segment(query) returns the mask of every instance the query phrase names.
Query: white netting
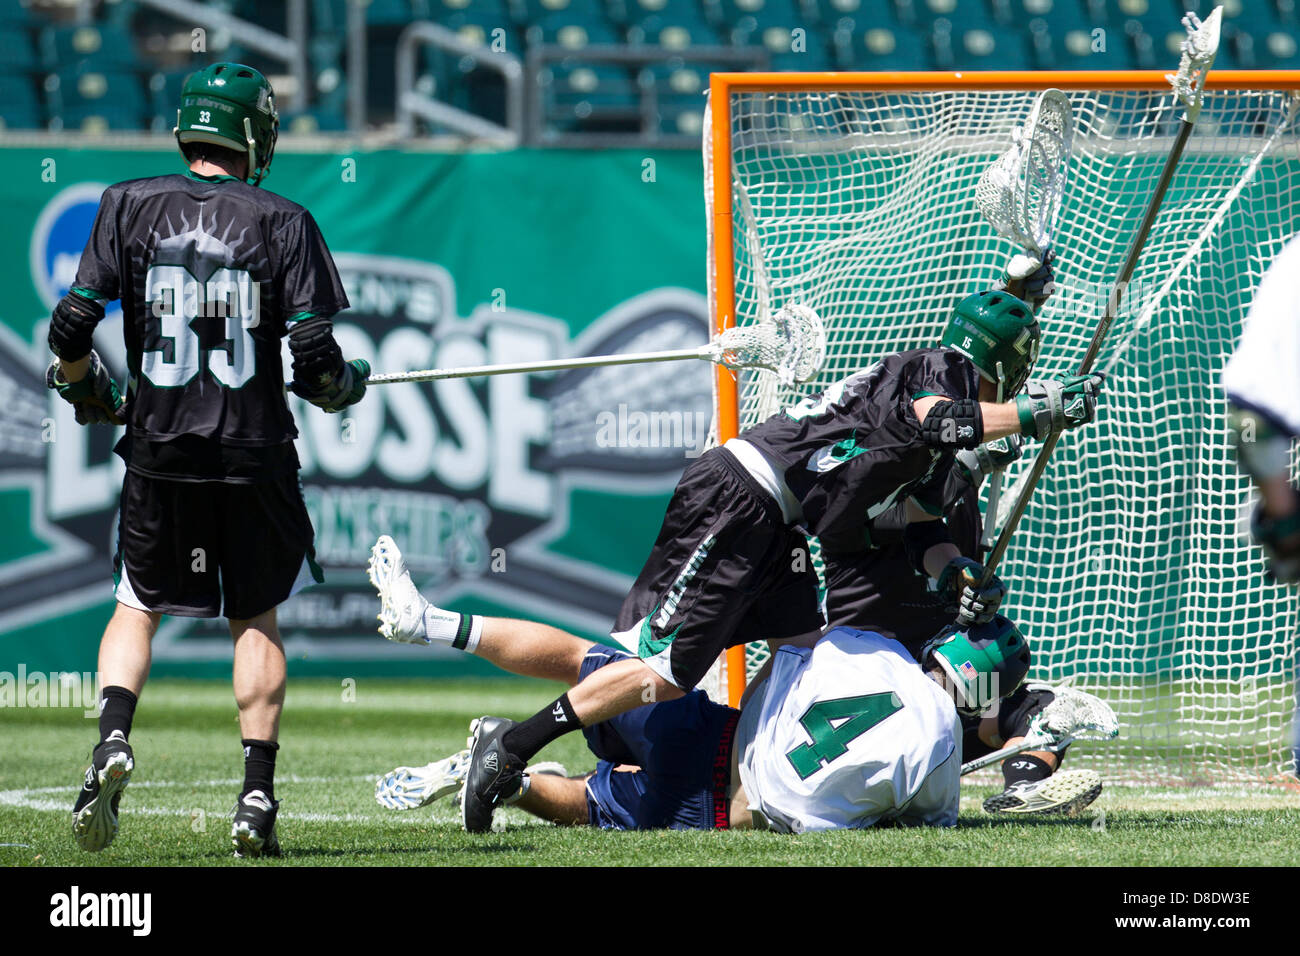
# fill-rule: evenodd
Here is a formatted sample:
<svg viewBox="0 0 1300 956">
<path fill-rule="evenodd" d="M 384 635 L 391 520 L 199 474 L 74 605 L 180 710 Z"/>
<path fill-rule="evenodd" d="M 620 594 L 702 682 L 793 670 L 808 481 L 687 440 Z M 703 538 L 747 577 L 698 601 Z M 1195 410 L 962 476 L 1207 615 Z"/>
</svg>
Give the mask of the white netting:
<svg viewBox="0 0 1300 956">
<path fill-rule="evenodd" d="M 1239 538 L 1237 517 L 1251 492 L 1231 459 L 1219 373 L 1236 341 L 1255 286 L 1286 239 L 1300 229 L 1298 102 L 1289 92 L 1211 91 L 1097 365 L 1111 374 L 1097 423 L 1062 438 L 999 572 L 1011 588 L 1006 607 L 1034 644 L 1034 678 L 1055 681 L 1068 677 L 1104 697 L 1120 716 L 1121 737 L 1071 760 L 1142 780 L 1195 783 L 1266 777 L 1289 769 L 1297 595 L 1264 582 L 1261 554 Z M 805 302 L 821 315 L 828 335 L 828 362 L 813 383 L 786 388 L 765 372 L 742 374 L 742 428 L 891 352 L 936 344 L 951 306 L 969 292 L 990 285 L 1015 249 L 983 220 L 974 201 L 975 185 L 1027 116 L 1038 89 L 1020 91 L 734 92 L 727 104 L 732 140 L 731 170 L 736 313 L 742 325 L 789 301 Z M 1168 92 L 1068 92 L 1076 127 L 1070 173 L 1056 236 L 1058 292 L 1041 314 L 1045 340 L 1037 377 L 1071 373 L 1078 365 L 1172 142 L 1182 110 Z M 1008 476 L 1007 508 L 1040 445 L 1034 442 Z M 718 160 L 710 174 L 727 175 Z"/>
</svg>

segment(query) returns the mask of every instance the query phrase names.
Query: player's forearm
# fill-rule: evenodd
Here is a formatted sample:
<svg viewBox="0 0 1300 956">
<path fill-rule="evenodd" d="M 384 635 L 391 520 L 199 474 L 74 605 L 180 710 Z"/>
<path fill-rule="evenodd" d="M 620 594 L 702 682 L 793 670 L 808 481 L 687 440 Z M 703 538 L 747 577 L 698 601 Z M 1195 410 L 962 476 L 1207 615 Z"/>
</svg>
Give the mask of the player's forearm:
<svg viewBox="0 0 1300 956">
<path fill-rule="evenodd" d="M 74 360 L 60 359 L 60 374 L 65 382 L 74 383 L 81 381 L 88 374 L 90 362 L 89 353 L 85 357 Z"/>
<path fill-rule="evenodd" d="M 1256 480 L 1265 513 L 1274 518 L 1281 518 L 1293 514 L 1300 505 L 1285 472 Z"/>
<path fill-rule="evenodd" d="M 952 561 L 962 556 L 960 550 L 952 542 L 944 542 L 930 547 L 923 556 L 924 569 L 929 576 L 937 580 L 942 574 L 946 566 Z"/>
<path fill-rule="evenodd" d="M 1012 435 L 1021 435 L 1023 431 L 1019 414 L 1015 401 L 1000 403 L 980 403 L 984 428 L 981 442 L 993 441 Z"/>
</svg>

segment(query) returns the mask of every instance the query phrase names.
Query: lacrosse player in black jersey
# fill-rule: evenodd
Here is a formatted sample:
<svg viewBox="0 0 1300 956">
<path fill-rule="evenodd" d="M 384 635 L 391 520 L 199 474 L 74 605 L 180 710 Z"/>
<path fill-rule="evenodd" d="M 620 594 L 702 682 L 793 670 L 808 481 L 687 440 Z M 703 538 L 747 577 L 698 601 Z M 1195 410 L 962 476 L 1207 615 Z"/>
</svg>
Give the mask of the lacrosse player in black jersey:
<svg viewBox="0 0 1300 956">
<path fill-rule="evenodd" d="M 921 572 L 914 553 L 909 554 L 906 504 L 898 503 L 869 522 L 870 547 L 850 551 L 822 550 L 825 578 L 825 610 L 829 627 L 847 626 L 876 632 L 901 642 L 919 662 L 927 642 L 959 613 L 957 593 Z M 983 803 L 988 812 L 1024 814 L 1077 812 L 1101 794 L 1101 776 L 1091 769 L 1058 772 L 1066 751 L 1062 752 L 1034 751 L 1014 755 L 1002 763 L 1006 789 Z M 947 533 L 960 554 L 972 560 L 979 556 L 983 525 L 979 502 L 980 485 L 997 469 L 1003 469 L 1021 456 L 1021 436 L 1013 435 L 994 443 L 959 451 L 940 488 Z M 1027 733 L 1030 721 L 1054 700 L 1058 689 L 1039 682 L 1026 682 L 1000 703 L 993 714 L 964 717 L 963 760 L 971 760 L 1020 741 Z M 1018 256 L 1007 269 L 1002 285 L 1040 310 L 1055 288 L 1051 252 L 1037 261 Z M 972 349 L 971 358 L 985 379 L 997 379 L 996 361 L 985 363 L 992 356 Z M 944 341 L 955 340 L 955 330 Z"/>
<path fill-rule="evenodd" d="M 958 303 L 941 347 L 891 355 L 701 456 L 688 466 L 674 493 L 654 548 L 618 614 L 614 637 L 640 657 L 601 668 L 527 721 L 479 720 L 472 745 L 461 821 L 471 833 L 489 830 L 494 809 L 518 790 L 526 762 L 550 741 L 647 703 L 673 699 L 692 689 L 725 647 L 761 636 L 767 640 L 816 639 L 823 624 L 806 535 L 839 552 L 868 547 L 870 521 L 896 504 L 905 504 L 908 553 L 975 621 L 990 621 L 1005 590 L 997 579 L 977 588 L 983 569 L 954 546 L 941 518 L 944 506 L 942 487 L 958 450 L 1016 433 L 1040 438 L 1092 421 L 1102 381 L 1097 374 L 1036 384 L 1021 395 L 1039 348 L 1039 328 L 1030 305 L 1005 291 L 988 290 Z M 473 651 L 482 625 L 477 619 L 430 606 L 414 637 Z"/>
<path fill-rule="evenodd" d="M 287 666 L 275 619 L 278 604 L 322 576 L 313 559 L 313 530 L 303 502 L 293 439 L 298 435 L 286 397 L 280 341 L 287 335 L 293 360 L 292 390 L 326 412 L 338 412 L 362 398 L 370 368 L 363 360 L 343 361 L 329 318 L 349 306 L 327 246 L 312 216 L 301 206 L 258 187 L 272 160 L 279 125 L 272 89 L 260 72 L 239 64 L 218 62 L 190 76 L 183 87 L 176 134 L 187 172 L 118 183 L 105 191 L 72 288 L 53 310 L 48 342 L 56 358 L 47 372 L 47 385 L 74 406 L 80 424 L 126 424 L 116 451 L 126 463 L 115 566 L 117 607 L 99 646 L 100 740 L 73 811 L 73 835 L 83 850 L 102 851 L 118 833 L 118 804 L 135 762 L 128 740 L 134 709 L 151 665 L 150 643 L 162 616 L 227 617 L 234 644 L 233 682 L 245 759 L 245 781 L 238 799 L 232 833 L 236 856 L 278 855 L 273 777 Z M 122 301 L 129 378 L 123 397 L 91 345 L 95 328 L 113 298 Z"/>
</svg>

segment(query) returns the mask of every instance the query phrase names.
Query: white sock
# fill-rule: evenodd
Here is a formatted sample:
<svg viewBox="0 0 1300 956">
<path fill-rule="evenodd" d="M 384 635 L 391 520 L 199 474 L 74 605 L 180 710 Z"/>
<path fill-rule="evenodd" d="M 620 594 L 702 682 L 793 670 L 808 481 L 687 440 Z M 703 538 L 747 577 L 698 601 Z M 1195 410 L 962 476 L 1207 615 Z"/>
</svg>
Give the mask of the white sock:
<svg viewBox="0 0 1300 956">
<path fill-rule="evenodd" d="M 444 644 L 472 653 L 476 650 L 482 631 L 482 618 L 474 615 L 468 615 L 442 609 L 431 604 L 424 610 L 423 623 L 424 634 L 430 641 Z"/>
</svg>

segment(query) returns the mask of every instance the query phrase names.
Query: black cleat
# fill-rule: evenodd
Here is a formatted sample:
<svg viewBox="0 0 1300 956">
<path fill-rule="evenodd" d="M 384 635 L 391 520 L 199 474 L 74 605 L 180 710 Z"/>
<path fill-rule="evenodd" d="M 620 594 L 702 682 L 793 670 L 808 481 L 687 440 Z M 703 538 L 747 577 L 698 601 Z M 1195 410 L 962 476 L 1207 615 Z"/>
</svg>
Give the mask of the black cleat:
<svg viewBox="0 0 1300 956">
<path fill-rule="evenodd" d="M 500 739 L 516 724 L 509 719 L 485 716 L 472 722 L 471 730 L 469 766 L 461 802 L 462 824 L 467 833 L 490 832 L 494 810 L 506 800 L 518 792 L 521 785 L 526 762 L 505 751 Z"/>
<path fill-rule="evenodd" d="M 87 769 L 83 785 L 72 811 L 72 825 L 74 838 L 81 849 L 90 852 L 100 852 L 113 841 L 119 831 L 118 808 L 121 796 L 127 785 L 133 768 L 133 751 L 120 731 L 114 731 L 107 740 L 100 743 L 93 751 L 91 766 Z"/>
<path fill-rule="evenodd" d="M 280 802 L 270 800 L 262 790 L 253 790 L 239 798 L 235 811 L 231 834 L 236 858 L 278 857 L 282 854 L 275 832 L 275 822 Z"/>
</svg>

